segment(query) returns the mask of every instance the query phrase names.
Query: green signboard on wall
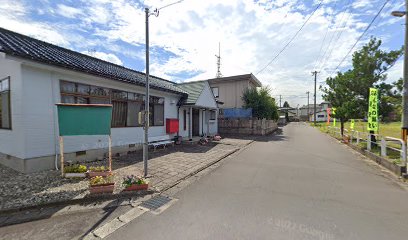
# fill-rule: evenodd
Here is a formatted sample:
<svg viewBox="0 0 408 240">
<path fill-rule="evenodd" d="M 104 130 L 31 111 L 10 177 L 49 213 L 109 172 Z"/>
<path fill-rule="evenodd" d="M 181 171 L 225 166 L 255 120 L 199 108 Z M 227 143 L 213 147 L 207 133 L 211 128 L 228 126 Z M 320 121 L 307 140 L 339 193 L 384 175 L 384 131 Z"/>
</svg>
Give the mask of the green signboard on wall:
<svg viewBox="0 0 408 240">
<path fill-rule="evenodd" d="M 106 104 L 57 104 L 58 112 L 59 134 L 61 136 L 95 135 L 110 135 L 111 127 L 112 105 Z"/>
</svg>

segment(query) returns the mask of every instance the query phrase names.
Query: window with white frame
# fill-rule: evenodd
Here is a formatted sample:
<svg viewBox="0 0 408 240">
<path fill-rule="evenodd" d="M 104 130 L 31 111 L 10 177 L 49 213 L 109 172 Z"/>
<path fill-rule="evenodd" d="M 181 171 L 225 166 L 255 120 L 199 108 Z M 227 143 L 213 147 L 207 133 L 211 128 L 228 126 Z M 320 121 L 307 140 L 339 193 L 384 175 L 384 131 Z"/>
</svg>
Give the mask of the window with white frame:
<svg viewBox="0 0 408 240">
<path fill-rule="evenodd" d="M 0 79 L 0 129 L 11 129 L 11 104 L 10 99 L 11 101 L 10 94 L 10 77 L 5 77 L 7 78 Z"/>
<path fill-rule="evenodd" d="M 144 94 L 135 93 L 113 89 L 90 85 L 65 81 L 60 81 L 61 98 L 61 102 L 64 103 L 101 104 L 113 104 L 112 113 L 112 127 L 139 127 L 143 125 L 139 121 L 139 114 L 144 111 Z M 149 119 L 150 126 L 164 126 L 164 98 L 160 97 L 150 96 L 150 110 Z"/>
<path fill-rule="evenodd" d="M 218 98 L 219 96 L 219 88 L 218 87 L 214 87 L 213 86 L 212 91 L 214 95 L 214 97 Z"/>
</svg>

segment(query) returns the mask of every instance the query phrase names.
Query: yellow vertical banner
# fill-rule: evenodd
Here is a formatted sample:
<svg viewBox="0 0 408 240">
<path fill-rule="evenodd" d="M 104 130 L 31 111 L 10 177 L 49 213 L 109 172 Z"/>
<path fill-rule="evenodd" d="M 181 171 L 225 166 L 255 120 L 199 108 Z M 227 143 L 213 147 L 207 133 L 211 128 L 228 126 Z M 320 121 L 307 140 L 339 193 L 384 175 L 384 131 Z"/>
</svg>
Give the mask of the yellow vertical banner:
<svg viewBox="0 0 408 240">
<path fill-rule="evenodd" d="M 333 125 L 335 128 L 336 124 L 336 120 L 335 115 L 336 108 L 333 107 L 332 110 L 332 114 L 334 115 L 333 120 Z"/>
<path fill-rule="evenodd" d="M 374 88 L 370 88 L 369 93 L 369 102 L 368 115 L 368 119 L 367 130 L 370 131 L 378 131 L 378 90 Z"/>
<path fill-rule="evenodd" d="M 350 129 L 354 130 L 354 128 L 355 120 L 353 119 L 351 119 L 350 124 Z"/>
</svg>

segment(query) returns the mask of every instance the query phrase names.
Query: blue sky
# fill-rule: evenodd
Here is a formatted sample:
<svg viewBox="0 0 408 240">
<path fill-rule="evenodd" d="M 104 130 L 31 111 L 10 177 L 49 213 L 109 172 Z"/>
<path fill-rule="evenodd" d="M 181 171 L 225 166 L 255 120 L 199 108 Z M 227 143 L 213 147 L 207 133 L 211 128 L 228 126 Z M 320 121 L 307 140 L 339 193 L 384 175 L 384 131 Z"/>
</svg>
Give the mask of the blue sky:
<svg viewBox="0 0 408 240">
<path fill-rule="evenodd" d="M 158 17 L 150 16 L 151 64 L 151 72 L 155 75 L 174 81 L 187 81 L 212 78 L 216 75 L 216 57 L 219 41 L 221 45 L 221 73 L 227 76 L 253 72 L 263 84 L 271 87 L 273 96 L 281 95 L 293 106 L 306 104 L 306 91 L 313 92 L 313 78 L 309 72 L 319 70 L 318 80 L 322 81 L 331 74 L 385 1 L 381 0 L 325 0 L 307 24 L 286 50 L 263 71 L 257 74 L 282 48 L 296 32 L 321 0 L 275 0 L 242 1 L 234 0 L 186 0 L 178 4 L 163 9 Z M 145 71 L 144 7 L 161 7 L 173 2 L 158 0 L 143 1 L 121 0 L 112 1 L 104 0 L 36 0 L 0 0 L 0 26 L 24 34 L 140 71 Z M 371 35 L 383 40 L 383 49 L 397 49 L 403 44 L 404 28 L 403 19 L 390 16 L 390 11 L 404 8 L 404 0 L 391 0 L 360 43 L 357 48 L 366 42 Z M 402 58 L 388 73 L 390 82 L 402 77 Z M 351 55 L 340 66 L 341 71 L 350 67 Z"/>
</svg>

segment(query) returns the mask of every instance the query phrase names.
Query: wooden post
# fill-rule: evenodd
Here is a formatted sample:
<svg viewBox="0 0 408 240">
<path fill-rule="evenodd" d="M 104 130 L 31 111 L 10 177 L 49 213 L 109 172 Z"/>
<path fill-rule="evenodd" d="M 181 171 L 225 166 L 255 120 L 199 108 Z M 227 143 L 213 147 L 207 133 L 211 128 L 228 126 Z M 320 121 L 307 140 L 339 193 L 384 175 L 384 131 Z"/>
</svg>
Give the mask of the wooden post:
<svg viewBox="0 0 408 240">
<path fill-rule="evenodd" d="M 60 167 L 62 176 L 64 176 L 64 151 L 63 138 L 61 135 L 59 138 L 60 157 Z"/>
<path fill-rule="evenodd" d="M 109 149 L 108 157 L 109 159 L 109 171 L 112 171 L 112 152 L 111 150 L 112 146 L 112 142 L 111 135 L 109 135 L 109 145 L 108 143 L 109 147 L 108 145 Z"/>
</svg>

